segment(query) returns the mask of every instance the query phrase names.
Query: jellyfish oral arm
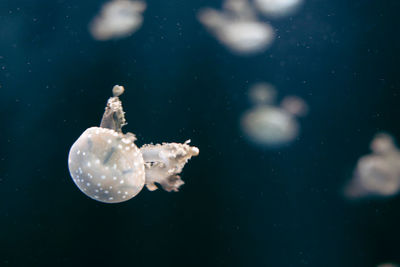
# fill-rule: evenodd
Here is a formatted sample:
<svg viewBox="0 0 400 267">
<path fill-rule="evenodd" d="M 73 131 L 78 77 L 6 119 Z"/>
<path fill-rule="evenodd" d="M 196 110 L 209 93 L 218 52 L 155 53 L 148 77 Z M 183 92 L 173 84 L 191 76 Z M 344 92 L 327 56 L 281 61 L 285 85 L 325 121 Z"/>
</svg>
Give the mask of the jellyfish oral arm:
<svg viewBox="0 0 400 267">
<path fill-rule="evenodd" d="M 120 96 L 124 91 L 124 87 L 117 85 L 115 85 L 113 89 L 113 94 L 114 96 L 110 98 L 107 102 L 107 105 L 101 121 L 100 127 L 114 130 L 117 132 L 122 132 L 122 127 L 126 125 L 125 115 L 124 117 L 125 112 L 123 111 L 122 104 L 118 96 Z"/>
<path fill-rule="evenodd" d="M 184 166 L 192 156 L 197 156 L 199 153 L 199 148 L 188 145 L 190 141 L 188 139 L 184 144 L 174 143 L 166 143 L 154 145 L 144 145 L 140 150 L 143 156 L 145 163 L 145 183 L 147 188 L 151 191 L 153 191 L 157 189 L 156 183 L 160 184 L 165 191 L 178 191 L 179 187 L 184 184 L 184 183 L 178 175 L 182 170 Z"/>
</svg>

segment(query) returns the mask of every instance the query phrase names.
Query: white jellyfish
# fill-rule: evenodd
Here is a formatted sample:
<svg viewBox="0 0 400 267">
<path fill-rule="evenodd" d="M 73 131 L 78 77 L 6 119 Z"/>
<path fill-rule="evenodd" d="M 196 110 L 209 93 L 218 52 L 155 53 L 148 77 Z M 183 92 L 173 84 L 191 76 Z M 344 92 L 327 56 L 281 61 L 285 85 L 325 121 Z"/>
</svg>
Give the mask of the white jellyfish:
<svg viewBox="0 0 400 267">
<path fill-rule="evenodd" d="M 255 5 L 261 13 L 262 13 L 267 16 L 271 17 L 275 17 L 275 18 L 284 16 L 291 15 L 298 9 L 302 2 L 302 0 L 254 0 Z"/>
<path fill-rule="evenodd" d="M 346 187 L 344 192 L 347 197 L 351 199 L 372 196 L 388 197 L 397 194 L 400 190 L 400 151 L 395 145 L 393 137 L 385 133 L 379 133 L 373 139 L 370 146 L 372 153 L 364 156 L 360 158 L 354 171 L 354 177 Z"/>
<path fill-rule="evenodd" d="M 101 122 L 100 127 L 92 127 L 87 129 L 83 133 L 71 147 L 68 161 L 70 174 L 78 188 L 89 197 L 102 202 L 115 203 L 126 201 L 137 195 L 142 189 L 145 184 L 150 191 L 157 189 L 156 183 L 161 185 L 165 191 L 178 191 L 179 187 L 184 183 L 178 175 L 191 157 L 199 155 L 199 149 L 189 145 L 190 140 L 182 144 L 176 143 L 166 143 L 154 145 L 144 145 L 140 150 L 135 144 L 136 138 L 133 133 L 122 133 L 122 128 L 126 123 L 121 101 L 118 99 L 124 90 L 122 86 L 114 86 L 113 91 L 114 96 L 109 99 Z"/>
<path fill-rule="evenodd" d="M 306 115 L 307 106 L 304 101 L 296 97 L 297 101 L 292 104 L 288 103 L 293 101 L 284 99 L 281 106 L 274 106 L 273 101 L 275 100 L 276 92 L 272 85 L 265 83 L 259 83 L 252 87 L 249 94 L 252 101 L 255 105 L 255 107 L 244 113 L 241 119 L 241 127 L 245 135 L 254 143 L 270 147 L 277 147 L 289 143 L 295 139 L 299 134 L 300 127 L 295 116 L 302 116 Z M 295 99 L 295 97 L 290 97 L 291 99 Z M 300 105 L 304 105 L 304 107 L 300 107 Z M 296 107 L 291 106 L 296 104 Z"/>
<path fill-rule="evenodd" d="M 219 11 L 211 8 L 204 8 L 199 12 L 198 17 L 200 21 L 219 41 L 233 52 L 240 54 L 250 54 L 265 51 L 272 43 L 275 36 L 274 29 L 269 24 L 259 20 L 251 6 L 247 0 L 226 0 L 223 11 Z"/>
<path fill-rule="evenodd" d="M 141 1 L 119 0 L 112 0 L 103 6 L 100 14 L 94 18 L 90 25 L 89 29 L 93 37 L 98 40 L 106 40 L 125 37 L 129 36 L 139 29 L 143 22 L 143 18 L 142 14 L 146 8 L 146 4 Z"/>
</svg>

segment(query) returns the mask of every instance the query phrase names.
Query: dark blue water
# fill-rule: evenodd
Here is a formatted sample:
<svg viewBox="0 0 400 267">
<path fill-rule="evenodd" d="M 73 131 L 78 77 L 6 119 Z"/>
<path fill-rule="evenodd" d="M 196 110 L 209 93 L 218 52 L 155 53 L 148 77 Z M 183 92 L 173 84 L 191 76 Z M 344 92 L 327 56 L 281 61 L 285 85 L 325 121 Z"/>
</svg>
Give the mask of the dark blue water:
<svg viewBox="0 0 400 267">
<path fill-rule="evenodd" d="M 347 266 L 373 266 L 386 261 L 400 261 L 400 198 L 347 202 L 340 193 L 359 156 L 368 153 L 368 145 L 375 132 L 388 131 L 400 140 L 400 71 L 399 2 L 395 0 L 339 0 L 333 1 L 307 0 L 301 10 L 292 17 L 272 22 L 279 37 L 268 51 L 257 56 L 240 57 L 232 54 L 215 41 L 195 18 L 200 7 L 219 5 L 213 1 L 147 1 L 143 27 L 131 37 L 117 41 L 99 42 L 91 38 L 86 27 L 104 1 L 52 0 L 30 1 L 0 0 L 0 266 L 11 266 Z M 185 184 L 179 193 L 144 190 L 132 200 L 119 204 L 108 205 L 91 200 L 79 191 L 69 176 L 67 161 L 68 150 L 85 128 L 98 125 L 113 84 L 125 85 L 126 93 L 122 96 L 128 124 L 125 129 L 138 135 L 138 145 L 153 142 L 182 142 L 190 138 L 201 154 L 189 162 L 182 173 Z M 239 117 L 250 105 L 246 89 L 257 81 L 267 81 L 277 86 L 280 96 L 294 94 L 303 97 L 310 106 L 310 114 L 301 121 L 302 133 L 296 142 L 280 149 L 268 150 L 247 143 L 239 127 Z"/>
</svg>

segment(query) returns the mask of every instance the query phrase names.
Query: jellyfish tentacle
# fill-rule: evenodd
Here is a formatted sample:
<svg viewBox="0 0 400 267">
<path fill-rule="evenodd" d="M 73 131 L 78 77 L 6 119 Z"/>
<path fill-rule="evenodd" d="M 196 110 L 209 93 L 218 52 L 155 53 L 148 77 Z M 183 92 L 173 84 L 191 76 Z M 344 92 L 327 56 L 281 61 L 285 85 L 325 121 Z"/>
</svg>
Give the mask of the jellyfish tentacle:
<svg viewBox="0 0 400 267">
<path fill-rule="evenodd" d="M 157 189 L 156 183 L 160 184 L 165 191 L 178 191 L 179 187 L 184 184 L 179 175 L 181 172 L 184 166 L 192 156 L 197 156 L 199 152 L 198 147 L 193 147 L 188 145 L 190 141 L 188 139 L 184 144 L 174 143 L 167 143 L 152 145 L 143 145 L 140 150 L 143 156 L 145 163 L 145 168 L 146 186 L 148 190 L 153 191 Z"/>
<path fill-rule="evenodd" d="M 124 92 L 124 86 L 115 85 L 113 88 L 113 97 L 108 99 L 106 108 L 101 121 L 100 126 L 102 128 L 106 128 L 114 130 L 120 133 L 122 132 L 122 127 L 126 125 L 125 113 L 122 107 L 122 103 L 118 97 Z"/>
</svg>

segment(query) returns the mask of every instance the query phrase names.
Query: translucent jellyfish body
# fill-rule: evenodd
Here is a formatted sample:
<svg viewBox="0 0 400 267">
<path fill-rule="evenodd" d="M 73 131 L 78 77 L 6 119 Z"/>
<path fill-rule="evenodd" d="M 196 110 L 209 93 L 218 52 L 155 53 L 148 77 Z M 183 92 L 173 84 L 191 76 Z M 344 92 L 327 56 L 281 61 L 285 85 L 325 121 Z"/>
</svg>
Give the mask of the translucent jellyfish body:
<svg viewBox="0 0 400 267">
<path fill-rule="evenodd" d="M 76 185 L 87 195 L 97 200 L 104 202 L 120 202 L 131 198 L 138 194 L 142 189 L 145 183 L 145 171 L 143 158 L 138 147 L 134 144 L 132 139 L 126 138 L 124 135 L 113 130 L 99 127 L 91 127 L 84 132 L 72 146 L 69 155 L 69 169 Z"/>
<path fill-rule="evenodd" d="M 125 37 L 129 36 L 139 29 L 143 22 L 143 18 L 142 14 L 146 8 L 146 4 L 140 1 L 120 0 L 112 0 L 104 5 L 99 15 L 95 17 L 91 23 L 89 29 L 94 39 L 101 40 L 106 40 Z"/>
<path fill-rule="evenodd" d="M 373 153 L 362 157 L 359 160 L 354 171 L 354 177 L 346 187 L 345 190 L 345 195 L 349 198 L 358 198 L 370 196 L 375 196 L 388 197 L 397 194 L 400 190 L 400 151 L 396 146 L 393 139 L 390 135 L 381 133 L 376 135 L 372 141 L 370 146 Z"/>
<path fill-rule="evenodd" d="M 301 4 L 303 0 L 254 0 L 255 4 L 258 9 L 265 15 L 271 17 L 280 17 L 293 14 L 298 8 Z"/>
<path fill-rule="evenodd" d="M 155 145 L 144 145 L 140 150 L 135 144 L 136 139 L 133 133 L 122 133 L 122 127 L 126 124 L 121 102 L 118 97 L 124 92 L 122 86 L 114 86 L 113 91 L 114 97 L 109 98 L 101 123 L 100 127 L 92 127 L 86 130 L 71 147 L 68 161 L 70 173 L 75 183 L 81 191 L 90 197 L 101 202 L 114 203 L 126 201 L 137 195 L 145 185 L 151 191 L 156 190 L 159 183 L 167 191 L 178 191 L 179 187 L 184 183 L 178 175 L 191 157 L 198 155 L 199 151 L 196 147 L 189 146 L 189 140 L 182 144 L 176 143 L 166 143 Z"/>
<path fill-rule="evenodd" d="M 275 36 L 273 28 L 269 24 L 259 20 L 251 6 L 247 0 L 226 0 L 223 11 L 219 11 L 209 8 L 202 9 L 198 15 L 200 22 L 225 46 L 233 52 L 241 54 L 249 54 L 263 51 L 271 45 Z"/>
<path fill-rule="evenodd" d="M 274 87 L 269 84 L 264 83 L 260 83 L 253 86 L 250 90 L 249 94 L 252 101 L 255 105 L 255 107 L 249 110 L 242 115 L 241 122 L 241 127 L 247 138 L 254 143 L 270 147 L 277 147 L 291 142 L 299 135 L 300 127 L 295 116 L 305 115 L 307 108 L 305 102 L 299 98 L 291 96 L 283 99 L 281 107 L 273 105 L 276 94 Z"/>
</svg>

